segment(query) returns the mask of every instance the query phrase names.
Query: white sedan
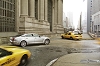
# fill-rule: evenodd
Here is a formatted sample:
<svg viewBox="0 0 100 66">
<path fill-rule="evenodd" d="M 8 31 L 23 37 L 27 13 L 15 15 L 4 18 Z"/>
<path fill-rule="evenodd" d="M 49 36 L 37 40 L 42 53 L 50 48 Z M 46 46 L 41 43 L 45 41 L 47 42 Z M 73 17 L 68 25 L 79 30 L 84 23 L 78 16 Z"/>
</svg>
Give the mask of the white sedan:
<svg viewBox="0 0 100 66">
<path fill-rule="evenodd" d="M 19 45 L 23 47 L 24 47 L 30 44 L 38 44 L 42 43 L 46 45 L 48 45 L 50 42 L 50 38 L 45 36 L 41 36 L 35 33 L 30 33 L 28 34 L 18 35 L 11 37 L 10 38 L 10 42 L 14 45 Z"/>
</svg>

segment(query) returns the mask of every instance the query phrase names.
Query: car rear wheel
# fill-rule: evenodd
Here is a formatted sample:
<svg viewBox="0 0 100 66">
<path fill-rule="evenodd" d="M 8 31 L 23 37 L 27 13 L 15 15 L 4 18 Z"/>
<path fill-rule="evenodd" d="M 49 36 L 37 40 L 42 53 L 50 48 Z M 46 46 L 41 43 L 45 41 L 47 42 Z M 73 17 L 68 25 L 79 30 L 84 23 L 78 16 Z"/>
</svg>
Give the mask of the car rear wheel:
<svg viewBox="0 0 100 66">
<path fill-rule="evenodd" d="M 21 41 L 20 46 L 23 47 L 27 46 L 27 42 L 25 41 Z"/>
<path fill-rule="evenodd" d="M 62 39 L 64 39 L 63 35 L 62 37 L 61 35 Z"/>
<path fill-rule="evenodd" d="M 48 40 L 47 38 L 44 42 L 45 45 L 48 45 L 50 42 L 49 38 Z"/>
<path fill-rule="evenodd" d="M 28 56 L 27 55 L 23 55 L 23 56 L 20 61 L 20 64 L 17 66 L 26 66 L 28 61 Z"/>
</svg>

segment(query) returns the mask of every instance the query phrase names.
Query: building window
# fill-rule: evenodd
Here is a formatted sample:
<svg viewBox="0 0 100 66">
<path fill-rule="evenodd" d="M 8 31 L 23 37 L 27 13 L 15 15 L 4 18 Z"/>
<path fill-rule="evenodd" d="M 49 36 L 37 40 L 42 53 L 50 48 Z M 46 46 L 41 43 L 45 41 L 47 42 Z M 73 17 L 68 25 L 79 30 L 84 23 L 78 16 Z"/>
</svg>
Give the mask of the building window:
<svg viewBox="0 0 100 66">
<path fill-rule="evenodd" d="M 100 25 L 98 25 L 98 32 L 100 29 Z"/>
<path fill-rule="evenodd" d="M 96 31 L 96 28 L 94 24 L 94 31 Z"/>
<path fill-rule="evenodd" d="M 15 0 L 6 0 L 8 1 L 4 0 L 0 0 L 0 32 L 15 32 Z"/>
<path fill-rule="evenodd" d="M 52 31 L 52 0 L 48 0 L 48 21 L 50 24 L 50 31 Z"/>
<path fill-rule="evenodd" d="M 35 0 L 35 18 L 38 19 L 38 0 Z"/>
<path fill-rule="evenodd" d="M 97 24 L 96 26 L 96 32 L 97 30 Z"/>
</svg>

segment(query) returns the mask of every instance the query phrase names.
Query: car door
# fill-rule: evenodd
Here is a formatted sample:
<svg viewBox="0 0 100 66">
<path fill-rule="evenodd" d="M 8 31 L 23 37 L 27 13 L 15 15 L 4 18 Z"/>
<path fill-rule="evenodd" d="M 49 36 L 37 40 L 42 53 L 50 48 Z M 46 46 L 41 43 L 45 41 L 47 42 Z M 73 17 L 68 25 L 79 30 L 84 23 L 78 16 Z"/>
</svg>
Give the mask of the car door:
<svg viewBox="0 0 100 66">
<path fill-rule="evenodd" d="M 70 38 L 71 37 L 71 33 L 68 33 L 67 36 L 67 38 Z"/>
<path fill-rule="evenodd" d="M 64 36 L 64 38 L 67 38 L 67 34 L 69 33 L 65 33 Z"/>
<path fill-rule="evenodd" d="M 35 43 L 43 43 L 44 38 L 41 36 L 37 34 L 33 34 L 33 35 L 35 38 Z"/>
<path fill-rule="evenodd" d="M 32 44 L 35 43 L 35 36 L 34 38 L 33 34 L 26 34 L 24 38 L 25 40 L 25 42 L 26 40 L 28 44 Z"/>
<path fill-rule="evenodd" d="M 17 64 L 17 60 L 16 62 L 15 56 L 14 58 L 12 54 L 14 53 L 10 52 L 6 51 L 6 50 L 0 49 L 1 50 L 3 51 L 1 52 L 0 50 L 0 66 L 16 66 Z"/>
</svg>

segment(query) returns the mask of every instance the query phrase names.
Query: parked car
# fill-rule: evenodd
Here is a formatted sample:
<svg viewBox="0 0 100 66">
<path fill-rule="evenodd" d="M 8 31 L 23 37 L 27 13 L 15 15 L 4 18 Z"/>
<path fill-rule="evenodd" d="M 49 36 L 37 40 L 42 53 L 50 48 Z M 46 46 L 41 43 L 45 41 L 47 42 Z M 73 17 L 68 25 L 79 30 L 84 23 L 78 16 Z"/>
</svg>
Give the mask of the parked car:
<svg viewBox="0 0 100 66">
<path fill-rule="evenodd" d="M 64 34 L 61 34 L 62 39 L 66 38 L 70 39 L 74 39 L 77 40 L 82 39 L 82 37 L 81 33 L 77 32 L 68 32 Z"/>
<path fill-rule="evenodd" d="M 48 45 L 50 42 L 50 38 L 45 36 L 41 36 L 35 33 L 29 33 L 27 34 L 18 35 L 11 37 L 10 38 L 10 42 L 14 45 L 19 45 L 23 47 L 24 47 L 30 44 L 38 44 L 42 43 L 46 45 Z"/>
<path fill-rule="evenodd" d="M 26 66 L 28 61 L 30 58 L 31 54 L 29 50 L 23 49 L 20 47 L 21 48 L 14 46 L 0 46 L 0 66 Z"/>
</svg>

